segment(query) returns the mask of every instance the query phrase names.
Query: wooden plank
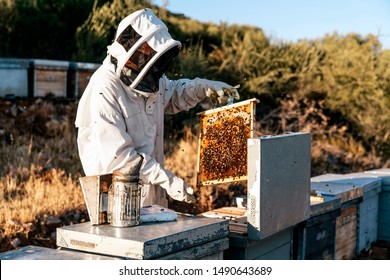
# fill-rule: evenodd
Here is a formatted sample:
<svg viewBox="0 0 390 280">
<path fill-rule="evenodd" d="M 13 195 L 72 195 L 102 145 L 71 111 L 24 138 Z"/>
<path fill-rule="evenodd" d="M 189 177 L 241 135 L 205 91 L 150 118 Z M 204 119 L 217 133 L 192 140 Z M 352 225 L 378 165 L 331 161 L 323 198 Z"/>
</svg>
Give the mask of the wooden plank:
<svg viewBox="0 0 390 280">
<path fill-rule="evenodd" d="M 212 215 L 213 212 L 216 216 L 220 215 L 221 217 L 224 216 L 240 217 L 245 216 L 247 211 L 246 208 L 230 207 L 222 207 L 224 208 L 220 208 L 209 211 L 203 214 L 208 214 Z"/>
<path fill-rule="evenodd" d="M 248 230 L 248 226 L 247 223 L 241 223 L 230 221 L 229 224 L 229 231 L 232 233 L 243 235 L 246 235 Z"/>
<path fill-rule="evenodd" d="M 157 259 L 161 257 L 194 247 L 205 244 L 212 241 L 221 239 L 229 236 L 228 221 L 224 220 L 208 219 L 210 218 L 178 215 L 177 221 L 153 223 L 143 223 L 134 227 L 115 228 L 107 224 L 99 225 L 92 225 L 89 223 L 83 223 L 57 228 L 57 246 L 75 250 L 99 254 L 109 255 L 131 259 Z"/>
<path fill-rule="evenodd" d="M 39 96 L 46 96 L 48 95 L 61 96 L 65 97 L 67 90 L 67 72 L 59 70 L 41 69 L 36 69 L 34 76 L 34 96 L 38 97 Z"/>
<path fill-rule="evenodd" d="M 171 254 L 157 258 L 160 260 L 188 260 L 209 259 L 221 259 L 224 250 L 228 249 L 229 245 L 229 237 L 216 240 L 187 249 Z"/>
<path fill-rule="evenodd" d="M 246 234 L 247 232 L 247 218 L 246 214 L 247 212 L 246 208 L 230 207 L 225 207 L 221 208 L 215 209 L 201 214 L 199 215 L 210 218 L 224 219 L 229 220 L 229 231 L 238 234 Z"/>
<path fill-rule="evenodd" d="M 336 217 L 326 220 L 311 227 L 306 228 L 305 243 L 305 259 L 334 259 L 335 248 L 336 230 Z"/>
<path fill-rule="evenodd" d="M 46 70 L 41 69 L 37 69 L 35 70 L 36 74 L 36 81 L 48 82 L 55 83 L 59 81 L 63 81 L 66 77 L 67 73 L 67 71 L 56 70 L 52 70 L 44 69 Z"/>
</svg>

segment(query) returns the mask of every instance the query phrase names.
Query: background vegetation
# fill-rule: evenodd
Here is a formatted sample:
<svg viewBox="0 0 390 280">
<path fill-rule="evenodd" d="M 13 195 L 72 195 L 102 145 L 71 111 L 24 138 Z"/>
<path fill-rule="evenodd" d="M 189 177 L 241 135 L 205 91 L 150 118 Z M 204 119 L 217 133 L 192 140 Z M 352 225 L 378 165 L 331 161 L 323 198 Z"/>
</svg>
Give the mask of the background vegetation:
<svg viewBox="0 0 390 280">
<path fill-rule="evenodd" d="M 106 54 L 106 47 L 110 44 L 119 21 L 132 12 L 144 7 L 150 7 L 166 22 L 173 37 L 183 42 L 182 52 L 168 74 L 172 79 L 201 77 L 225 81 L 233 85 L 240 84 L 241 99 L 257 98 L 261 101 L 257 109 L 257 134 L 262 135 L 298 131 L 309 131 L 312 136 L 312 174 L 354 172 L 390 166 L 390 51 L 382 48 L 377 36 L 356 34 L 341 35 L 335 32 L 317 40 L 303 40 L 293 43 L 268 38 L 260 28 L 251 26 L 203 23 L 152 5 L 146 0 L 0 0 L 0 57 L 17 57 L 68 60 L 101 63 Z M 0 133 L 0 237 L 1 251 L 27 244 L 54 244 L 53 223 L 58 226 L 88 219 L 77 179 L 83 173 L 77 156 L 76 137 L 73 121 L 77 101 L 59 102 L 42 100 L 13 102 L 1 100 Z M 195 179 L 198 123 L 196 113 L 210 105 L 206 101 L 195 109 L 166 119 L 166 166 L 193 185 Z M 213 188 L 200 192 L 198 208 L 190 211 L 203 211 L 229 203 L 233 193 L 242 190 Z"/>
</svg>

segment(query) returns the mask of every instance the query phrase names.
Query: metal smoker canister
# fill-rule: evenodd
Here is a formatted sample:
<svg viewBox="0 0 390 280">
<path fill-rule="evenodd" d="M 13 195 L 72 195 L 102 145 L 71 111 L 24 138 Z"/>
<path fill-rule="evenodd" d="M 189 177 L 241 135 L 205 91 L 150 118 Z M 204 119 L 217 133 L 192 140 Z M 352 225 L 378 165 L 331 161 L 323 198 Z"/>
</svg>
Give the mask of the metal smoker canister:
<svg viewBox="0 0 390 280">
<path fill-rule="evenodd" d="M 132 227 L 140 224 L 140 211 L 141 189 L 141 185 L 139 185 L 139 166 L 142 163 L 142 157 L 140 162 L 131 162 L 126 166 L 113 172 L 111 185 L 108 192 L 108 221 L 112 227 Z"/>
</svg>

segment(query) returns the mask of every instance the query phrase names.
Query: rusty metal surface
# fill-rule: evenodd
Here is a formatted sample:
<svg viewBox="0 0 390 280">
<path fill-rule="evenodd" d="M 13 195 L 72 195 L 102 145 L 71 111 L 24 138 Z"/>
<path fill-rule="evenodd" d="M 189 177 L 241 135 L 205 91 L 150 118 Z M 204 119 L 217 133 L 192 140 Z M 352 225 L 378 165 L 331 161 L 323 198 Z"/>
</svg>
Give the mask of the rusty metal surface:
<svg viewBox="0 0 390 280">
<path fill-rule="evenodd" d="M 0 254 L 0 260 L 117 260 L 121 258 L 118 258 L 87 253 L 76 251 L 67 251 L 35 246 L 27 246 L 21 248 L 5 252 Z"/>
<path fill-rule="evenodd" d="M 198 170 L 197 185 L 210 185 L 238 181 L 245 181 L 247 178 L 247 139 L 254 136 L 255 105 L 259 102 L 256 98 L 248 100 L 199 113 L 200 123 L 201 129 L 199 137 L 198 162 Z"/>
<path fill-rule="evenodd" d="M 212 219 L 208 218 L 179 215 L 177 221 L 170 222 L 150 223 L 141 224 L 136 227 L 116 228 L 106 224 L 94 226 L 89 223 L 77 224 L 60 228 L 57 229 L 57 246 L 83 251 L 120 257 L 131 259 L 154 259 L 181 251 L 188 248 L 201 245 L 209 242 L 227 237 L 229 233 L 227 220 Z"/>
<path fill-rule="evenodd" d="M 311 160 L 310 133 L 291 133 L 282 135 L 254 138 L 248 139 L 248 224 L 248 235 L 250 239 L 263 239 L 309 218 L 310 214 L 310 167 Z"/>
</svg>

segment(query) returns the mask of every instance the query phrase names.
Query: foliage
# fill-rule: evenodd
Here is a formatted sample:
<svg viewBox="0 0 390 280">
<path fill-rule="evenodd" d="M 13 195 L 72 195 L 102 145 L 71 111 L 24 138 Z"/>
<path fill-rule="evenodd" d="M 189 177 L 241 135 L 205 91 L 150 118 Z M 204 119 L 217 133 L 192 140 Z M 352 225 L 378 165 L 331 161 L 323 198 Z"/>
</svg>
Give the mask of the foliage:
<svg viewBox="0 0 390 280">
<path fill-rule="evenodd" d="M 329 118 L 328 124 L 346 128 L 348 133 L 370 151 L 374 149 L 387 160 L 390 156 L 390 105 L 390 50 L 382 50 L 377 36 L 369 34 L 364 36 L 352 33 L 347 35 L 329 34 L 317 40 L 302 40 L 295 43 L 279 41 L 271 41 L 260 28 L 251 26 L 229 25 L 223 22 L 219 24 L 200 22 L 180 14 L 171 13 L 167 10 L 168 4 L 163 7 L 154 7 L 149 0 L 94 0 L 66 0 L 62 1 L 46 0 L 0 0 L 1 32 L 1 42 L 0 51 L 2 56 L 19 56 L 78 60 L 101 63 L 106 54 L 106 47 L 110 44 L 119 21 L 132 12 L 144 7 L 150 7 L 160 16 L 167 25 L 173 37 L 181 41 L 183 46 L 180 56 L 167 74 L 172 79 L 183 77 L 201 77 L 225 81 L 233 85 L 241 84 L 240 92 L 242 99 L 255 97 L 261 100 L 258 112 L 259 119 L 280 108 L 285 102 L 298 101 L 301 105 L 312 101 L 321 103 L 324 114 Z M 179 115 L 179 120 L 191 123 L 194 112 Z"/>
<path fill-rule="evenodd" d="M 324 68 L 325 78 L 328 88 L 326 102 L 327 106 L 331 111 L 335 111 L 344 117 L 351 125 L 352 132 L 360 138 L 364 140 L 367 145 L 377 146 L 378 145 L 382 147 L 382 152 L 389 152 L 389 142 L 390 109 L 389 105 L 390 95 L 388 84 L 390 77 L 388 68 L 389 62 L 388 57 L 381 53 L 380 45 L 376 36 L 370 35 L 364 38 L 356 34 L 350 34 L 344 37 L 334 34 L 331 36 L 326 36 L 320 43 L 327 54 Z"/>
<path fill-rule="evenodd" d="M 106 55 L 106 47 L 110 45 L 115 36 L 115 33 L 117 26 L 121 20 L 131 13 L 142 8 L 150 6 L 147 1 L 131 0 L 113 0 L 112 2 L 108 1 L 100 7 L 95 4 L 87 20 L 77 29 L 76 40 L 77 47 L 74 56 L 74 60 L 88 61 L 101 63 Z"/>
</svg>

